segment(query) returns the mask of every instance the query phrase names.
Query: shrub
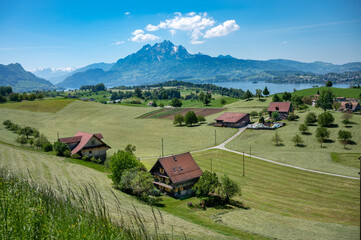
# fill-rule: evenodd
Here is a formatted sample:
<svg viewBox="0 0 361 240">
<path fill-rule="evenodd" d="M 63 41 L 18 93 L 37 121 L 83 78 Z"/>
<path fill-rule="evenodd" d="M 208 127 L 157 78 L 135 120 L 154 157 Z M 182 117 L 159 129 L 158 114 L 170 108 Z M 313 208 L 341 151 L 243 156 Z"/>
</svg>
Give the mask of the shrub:
<svg viewBox="0 0 361 240">
<path fill-rule="evenodd" d="M 45 143 L 42 147 L 42 148 L 45 152 L 49 152 L 53 150 L 53 145 L 50 143 L 49 142 Z"/>
<path fill-rule="evenodd" d="M 271 142 L 274 142 L 276 146 L 279 146 L 283 141 L 278 134 L 277 131 L 276 131 L 274 136 L 273 136 L 271 140 L 273 141 Z"/>
<path fill-rule="evenodd" d="M 258 115 L 259 114 L 255 111 L 251 111 L 250 115 L 253 117 L 257 117 Z"/>
<path fill-rule="evenodd" d="M 198 115 L 200 116 L 197 116 L 198 121 L 202 123 L 204 123 L 206 120 L 204 116 L 202 115 Z"/>
<path fill-rule="evenodd" d="M 332 114 L 328 112 L 325 112 L 323 113 L 318 116 L 318 120 L 317 120 L 319 125 L 323 127 L 327 127 L 329 126 L 334 122 L 334 118 Z"/>
<path fill-rule="evenodd" d="M 305 119 L 305 123 L 306 125 L 310 125 L 316 122 L 317 122 L 317 118 L 315 113 L 311 112 L 309 112 L 306 117 Z"/>
<path fill-rule="evenodd" d="M 294 146 L 301 146 L 303 143 L 304 142 L 302 138 L 297 134 L 292 138 L 292 142 L 296 145 Z"/>
<path fill-rule="evenodd" d="M 69 150 L 65 150 L 63 153 L 64 156 L 68 158 L 72 155 L 71 154 L 70 148 Z"/>
<path fill-rule="evenodd" d="M 271 114 L 273 121 L 278 121 L 280 118 L 279 112 L 277 111 L 272 112 L 272 116 Z"/>
<path fill-rule="evenodd" d="M 171 106 L 176 107 L 181 107 L 182 106 L 182 102 L 177 98 L 173 98 L 170 104 Z"/>
<path fill-rule="evenodd" d="M 307 134 L 305 133 L 309 130 L 306 124 L 302 124 L 299 126 L 299 130 L 300 130 L 302 134 Z"/>
<path fill-rule="evenodd" d="M 164 105 L 165 104 L 161 103 L 160 102 L 159 107 L 164 107 Z"/>
<path fill-rule="evenodd" d="M 44 144 L 49 143 L 48 139 L 44 136 L 46 135 L 41 134 L 35 139 L 34 144 L 37 148 L 42 148 Z"/>
<path fill-rule="evenodd" d="M 80 159 L 81 158 L 79 154 L 75 153 L 77 154 L 73 154 L 72 153 L 71 158 L 76 159 Z"/>
<path fill-rule="evenodd" d="M 66 153 L 69 154 L 70 157 L 70 149 L 68 145 L 60 141 L 58 141 L 54 143 L 53 147 L 56 152 L 56 155 L 61 156 L 65 156 L 65 151 L 69 151 Z"/>
<path fill-rule="evenodd" d="M 81 159 L 84 161 L 89 161 L 90 158 L 86 155 L 84 155 Z"/>
<path fill-rule="evenodd" d="M 294 121 L 298 116 L 296 114 L 292 113 L 291 112 L 287 118 L 288 121 Z"/>
</svg>

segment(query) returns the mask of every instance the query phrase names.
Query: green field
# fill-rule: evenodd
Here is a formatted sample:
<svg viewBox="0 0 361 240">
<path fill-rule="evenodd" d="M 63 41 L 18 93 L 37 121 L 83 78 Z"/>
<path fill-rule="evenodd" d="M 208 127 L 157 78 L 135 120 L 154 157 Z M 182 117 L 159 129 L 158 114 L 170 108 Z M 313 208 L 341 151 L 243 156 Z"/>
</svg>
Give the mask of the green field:
<svg viewBox="0 0 361 240">
<path fill-rule="evenodd" d="M 0 108 L 0 140 L 5 142 L 14 143 L 17 136 L 4 128 L 2 122 L 8 119 L 22 126 L 26 125 L 37 128 L 40 132 L 45 134 L 51 141 L 56 141 L 58 132 L 60 137 L 65 137 L 72 136 L 78 131 L 83 131 L 93 133 L 102 133 L 104 137 L 104 141 L 112 147 L 108 152 L 111 153 L 119 149 L 123 149 L 128 144 L 134 144 L 137 148 L 136 154 L 140 157 L 156 157 L 161 155 L 161 140 L 164 139 L 164 154 L 174 154 L 206 148 L 214 146 L 214 128 L 205 124 L 194 127 L 174 127 L 172 121 L 164 119 L 135 119 L 138 117 L 155 109 L 154 108 L 144 107 L 130 107 L 119 105 L 103 104 L 91 102 L 74 101 L 56 113 L 23 111 L 5 108 Z M 235 129 L 222 128 L 217 130 L 217 141 L 220 142 L 224 141 L 235 133 Z M 213 121 L 214 117 L 210 116 L 206 119 Z M 55 103 L 59 100 L 52 100 Z"/>
<path fill-rule="evenodd" d="M 314 88 L 299 90 L 298 91 L 291 93 L 300 96 L 311 96 L 317 94 L 317 91 L 321 92 L 323 90 L 331 89 L 335 96 L 336 97 L 358 98 L 360 98 L 361 89 L 353 88 L 343 88 L 325 87 L 316 87 L 318 88 Z"/>
<path fill-rule="evenodd" d="M 262 239 L 262 236 L 283 239 L 341 239 L 355 239 L 359 236 L 360 188 L 359 181 L 306 172 L 265 162 L 255 159 L 246 157 L 245 162 L 246 177 L 242 177 L 241 159 L 239 155 L 219 150 L 213 150 L 192 154 L 203 170 L 210 170 L 210 158 L 213 158 L 213 170 L 220 175 L 226 173 L 242 187 L 242 196 L 237 198 L 250 208 L 249 210 L 231 207 L 215 209 L 210 207 L 206 211 L 187 208 L 187 202 L 191 201 L 195 203 L 199 201 L 194 198 L 183 200 L 177 200 L 167 197 L 163 197 L 165 206 L 160 208 L 164 224 L 160 226 L 160 231 L 169 233 L 173 230 L 177 236 L 184 232 L 189 238 L 219 239 L 237 237 L 248 239 Z M 62 158 L 0 144 L 0 166 L 26 175 L 28 171 L 36 181 L 56 186 L 57 180 L 74 188 L 89 182 L 93 182 L 104 198 L 112 213 L 116 205 L 111 189 L 111 180 L 102 172 L 80 165 L 72 163 Z M 132 203 L 144 218 L 148 227 L 152 228 L 153 215 L 150 207 L 145 205 L 128 195 L 115 191 L 116 196 L 120 199 L 123 211 L 133 209 Z M 142 161 L 149 167 L 155 160 Z"/>
<path fill-rule="evenodd" d="M 0 108 L 5 108 L 17 110 L 23 110 L 35 112 L 45 112 L 54 113 L 60 110 L 72 102 L 76 100 L 72 99 L 45 99 L 47 100 L 42 100 L 28 101 L 13 103 L 8 103 L 0 104 Z"/>
<path fill-rule="evenodd" d="M 357 177 L 359 169 L 355 167 L 334 162 L 331 158 L 331 152 L 343 153 L 354 152 L 361 152 L 361 115 L 354 115 L 351 120 L 353 123 L 351 128 L 345 128 L 342 122 L 342 113 L 333 111 L 330 111 L 335 118 L 335 122 L 339 127 L 327 128 L 331 132 L 330 136 L 331 142 L 325 143 L 323 148 L 321 148 L 315 137 L 315 133 L 317 126 L 309 126 L 311 135 L 302 135 L 298 129 L 300 124 L 304 123 L 304 119 L 308 112 L 302 112 L 295 111 L 300 118 L 293 122 L 285 120 L 286 126 L 276 130 L 283 141 L 283 146 L 275 146 L 271 140 L 275 133 L 275 130 L 250 130 L 248 129 L 232 141 L 226 147 L 230 149 L 242 152 L 250 153 L 250 148 L 253 155 L 293 165 L 306 168 Z M 352 145 L 348 145 L 346 150 L 340 143 L 337 138 L 339 129 L 351 131 L 352 135 L 352 139 L 355 143 Z M 291 140 L 298 133 L 304 141 L 304 147 L 296 147 Z M 314 112 L 318 115 L 324 111 L 311 106 L 310 111 Z"/>
<path fill-rule="evenodd" d="M 337 153 L 333 152 L 332 154 L 331 152 L 331 157 L 334 162 L 342 164 L 348 166 L 356 168 L 360 168 L 360 162 L 361 162 L 359 158 L 361 155 L 361 153 Z"/>
</svg>

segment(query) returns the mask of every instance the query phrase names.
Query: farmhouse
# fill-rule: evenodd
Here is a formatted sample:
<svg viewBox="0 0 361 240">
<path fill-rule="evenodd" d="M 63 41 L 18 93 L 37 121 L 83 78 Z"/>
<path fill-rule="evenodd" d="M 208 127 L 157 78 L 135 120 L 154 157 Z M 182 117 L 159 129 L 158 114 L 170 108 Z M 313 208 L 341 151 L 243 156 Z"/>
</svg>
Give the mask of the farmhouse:
<svg viewBox="0 0 361 240">
<path fill-rule="evenodd" d="M 342 102 L 339 108 L 339 111 L 350 111 L 355 112 L 360 110 L 361 108 L 359 103 L 355 101 L 352 101 L 348 102 Z"/>
<path fill-rule="evenodd" d="M 250 118 L 248 113 L 225 113 L 215 119 L 216 123 L 215 127 L 216 126 L 235 127 L 241 127 L 248 124 L 250 122 Z"/>
<path fill-rule="evenodd" d="M 103 162 L 106 158 L 106 152 L 110 147 L 101 140 L 103 137 L 101 133 L 93 134 L 88 133 L 84 132 L 77 132 L 74 137 L 61 138 L 58 140 L 68 145 L 71 150 L 71 154 L 78 154 L 81 156 L 85 156 L 98 158 L 102 160 Z"/>
<path fill-rule="evenodd" d="M 280 118 L 288 118 L 286 117 L 290 114 L 289 113 L 293 112 L 292 102 L 271 102 L 269 106 L 267 111 L 268 111 L 270 117 L 271 117 L 273 112 L 279 112 Z"/>
<path fill-rule="evenodd" d="M 186 153 L 159 158 L 152 168 L 151 168 L 150 172 L 154 177 L 154 185 L 162 191 L 167 193 L 175 197 L 179 197 L 191 194 L 193 193 L 192 186 L 197 182 L 199 178 L 203 173 L 189 152 Z"/>
</svg>

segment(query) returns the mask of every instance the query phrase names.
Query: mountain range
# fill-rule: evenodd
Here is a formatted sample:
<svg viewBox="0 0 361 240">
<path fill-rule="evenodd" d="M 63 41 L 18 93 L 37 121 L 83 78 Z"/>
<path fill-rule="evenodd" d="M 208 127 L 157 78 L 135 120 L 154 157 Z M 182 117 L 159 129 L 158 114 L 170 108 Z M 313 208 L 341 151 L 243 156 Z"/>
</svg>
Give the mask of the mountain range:
<svg viewBox="0 0 361 240">
<path fill-rule="evenodd" d="M 123 85 L 128 85 L 149 84 L 171 80 L 179 80 L 197 82 L 231 81 L 254 80 L 268 80 L 280 72 L 284 73 L 308 73 L 323 74 L 331 72 L 339 73 L 347 71 L 357 71 L 361 70 L 361 63 L 359 62 L 336 65 L 330 63 L 320 62 L 306 63 L 289 60 L 277 59 L 264 61 L 239 59 L 233 57 L 229 55 L 214 57 L 200 53 L 196 54 L 191 54 L 181 45 L 177 46 L 169 41 L 164 41 L 153 45 L 146 44 L 137 52 L 120 59 L 107 70 L 103 68 L 95 68 L 84 71 L 79 71 L 72 74 L 56 86 L 67 88 L 78 88 L 82 85 L 93 85 L 99 83 L 103 83 L 108 87 Z"/>
<path fill-rule="evenodd" d="M 165 41 L 152 45 L 146 44 L 137 52 L 120 59 L 114 63 L 96 63 L 77 69 L 70 68 L 58 69 L 39 69 L 32 72 L 41 77 L 46 78 L 51 82 L 37 77 L 33 74 L 24 70 L 20 64 L 0 65 L 0 85 L 9 85 L 13 87 L 15 91 L 24 91 L 44 89 L 54 89 L 53 83 L 58 88 L 79 88 L 83 85 L 95 85 L 99 83 L 104 83 L 107 87 L 111 87 L 123 85 L 137 85 L 152 84 L 172 80 L 179 80 L 200 83 L 207 83 L 223 81 L 268 81 L 277 82 L 283 76 L 296 75 L 300 76 L 297 81 L 302 81 L 302 75 L 333 73 L 355 72 L 361 70 L 361 63 L 357 62 L 338 65 L 318 61 L 311 63 L 305 63 L 296 61 L 280 59 L 275 59 L 263 61 L 259 60 L 238 59 L 228 55 L 221 55 L 214 57 L 201 53 L 191 54 L 181 45 L 177 46 L 169 41 Z"/>
<path fill-rule="evenodd" d="M 52 90 L 57 88 L 51 83 L 47 80 L 40 78 L 36 77 L 35 75 L 30 72 L 25 71 L 23 67 L 18 63 L 13 64 L 5 65 L 0 64 L 0 86 L 11 86 L 15 92 L 23 92 L 35 90 Z"/>
</svg>

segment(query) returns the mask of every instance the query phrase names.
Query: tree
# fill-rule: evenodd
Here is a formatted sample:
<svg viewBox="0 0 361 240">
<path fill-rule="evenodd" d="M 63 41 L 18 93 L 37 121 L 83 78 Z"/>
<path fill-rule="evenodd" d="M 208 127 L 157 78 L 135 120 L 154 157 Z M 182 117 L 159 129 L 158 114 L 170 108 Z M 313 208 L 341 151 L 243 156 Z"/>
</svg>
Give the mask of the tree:
<svg viewBox="0 0 361 240">
<path fill-rule="evenodd" d="M 292 142 L 294 142 L 295 146 L 301 146 L 303 143 L 304 142 L 302 138 L 297 134 L 292 138 Z"/>
<path fill-rule="evenodd" d="M 111 101 L 115 101 L 118 97 L 118 96 L 117 92 L 112 92 L 112 94 L 110 98 Z"/>
<path fill-rule="evenodd" d="M 268 86 L 266 86 L 263 91 L 263 95 L 265 95 L 267 97 L 270 93 L 267 87 Z"/>
<path fill-rule="evenodd" d="M 28 140 L 30 135 L 31 136 L 33 133 L 33 128 L 32 128 L 28 126 L 25 127 L 20 129 L 19 134 L 25 135 Z"/>
<path fill-rule="evenodd" d="M 303 101 L 301 97 L 296 95 L 295 95 L 291 97 L 291 100 L 294 106 L 295 105 L 297 107 L 303 104 Z"/>
<path fill-rule="evenodd" d="M 346 126 L 344 127 L 348 127 L 348 126 L 351 122 L 347 119 L 343 119 L 342 123 Z"/>
<path fill-rule="evenodd" d="M 272 102 L 281 102 L 281 100 L 278 95 L 279 94 L 275 94 L 272 99 Z"/>
<path fill-rule="evenodd" d="M 283 141 L 278 134 L 276 130 L 274 137 L 273 135 L 272 140 L 276 145 L 276 146 L 280 146 L 278 145 L 283 142 Z"/>
<path fill-rule="evenodd" d="M 17 137 L 16 142 L 21 144 L 21 146 L 22 146 L 28 142 L 28 140 L 25 135 L 21 135 Z"/>
<path fill-rule="evenodd" d="M 178 124 L 180 126 L 183 124 L 184 120 L 184 116 L 181 114 L 176 114 L 174 117 L 173 125 L 174 123 L 174 125 Z"/>
<path fill-rule="evenodd" d="M 330 132 L 326 129 L 328 128 L 320 127 L 316 129 L 316 136 L 317 140 L 321 143 L 321 147 L 322 147 L 322 143 L 328 138 L 329 138 Z"/>
<path fill-rule="evenodd" d="M 137 171 L 137 173 L 134 177 L 134 178 L 131 182 L 131 188 L 134 195 L 141 196 L 148 196 L 152 191 L 155 188 L 153 183 L 154 179 L 154 177 L 149 172 L 143 171 L 139 170 L 141 171 Z"/>
<path fill-rule="evenodd" d="M 321 107 L 325 112 L 328 109 L 332 109 L 332 105 L 334 96 L 331 90 L 329 89 L 327 90 L 322 90 L 322 91 L 317 101 L 316 102 L 317 105 L 315 105 Z"/>
<path fill-rule="evenodd" d="M 197 117 L 199 122 L 204 123 L 206 120 L 204 116 L 202 115 L 198 115 Z"/>
<path fill-rule="evenodd" d="M 6 97 L 0 95 L 0 103 L 5 103 L 7 101 Z"/>
<path fill-rule="evenodd" d="M 191 126 L 194 124 L 198 123 L 198 119 L 196 115 L 193 111 L 188 111 L 185 116 L 184 120 L 186 125 Z"/>
<path fill-rule="evenodd" d="M 312 105 L 312 98 L 309 96 L 304 96 L 302 99 L 303 103 L 308 105 Z"/>
<path fill-rule="evenodd" d="M 317 122 L 317 117 L 315 113 L 311 112 L 309 112 L 306 117 L 305 119 L 305 123 L 306 125 L 310 125 L 316 122 Z"/>
<path fill-rule="evenodd" d="M 193 187 L 193 191 L 194 190 L 197 197 L 208 197 L 210 193 L 211 194 L 215 193 L 220 184 L 217 176 L 216 173 L 212 173 L 206 170 L 202 175 L 198 181 Z"/>
<path fill-rule="evenodd" d="M 127 144 L 127 145 L 124 150 L 124 151 L 134 155 L 134 153 L 136 150 L 136 146 L 134 146 L 131 144 Z"/>
<path fill-rule="evenodd" d="M 56 155 L 59 156 L 65 156 L 66 152 L 66 151 L 70 151 L 70 149 L 68 145 L 60 141 L 58 141 L 54 143 L 53 147 L 56 152 Z"/>
<path fill-rule="evenodd" d="M 238 185 L 226 175 L 224 175 L 221 179 L 221 193 L 224 197 L 227 204 L 231 198 L 234 196 L 242 194 Z"/>
<path fill-rule="evenodd" d="M 46 143 L 49 143 L 48 139 L 44 136 L 46 135 L 41 134 L 35 139 L 34 144 L 34 146 L 38 148 L 42 148 Z"/>
<path fill-rule="evenodd" d="M 319 125 L 323 127 L 327 127 L 329 126 L 334 122 L 334 118 L 332 114 L 328 112 L 325 112 L 323 113 L 318 116 L 318 120 L 317 120 Z"/>
<path fill-rule="evenodd" d="M 121 179 L 122 175 L 125 170 L 128 170 L 136 167 L 140 167 L 142 164 L 136 159 L 135 155 L 129 152 L 127 152 L 123 150 L 118 150 L 118 152 L 114 153 L 109 159 L 109 167 L 111 172 L 110 176 L 113 182 L 114 186 L 118 188 L 120 187 Z"/>
<path fill-rule="evenodd" d="M 200 92 L 199 96 L 199 100 L 203 102 L 205 97 L 205 96 L 204 92 Z"/>
<path fill-rule="evenodd" d="M 244 97 L 248 100 L 251 98 L 252 98 L 252 93 L 248 90 L 247 90 Z"/>
<path fill-rule="evenodd" d="M 306 124 L 302 124 L 299 126 L 299 130 L 300 130 L 302 134 L 306 134 L 306 133 L 309 129 Z"/>
<path fill-rule="evenodd" d="M 340 141 L 342 145 L 344 145 L 345 150 L 346 148 L 346 146 L 352 138 L 352 136 L 351 132 L 342 130 L 339 130 L 338 134 L 338 138 Z"/>
<path fill-rule="evenodd" d="M 221 100 L 221 104 L 224 105 L 227 103 L 226 99 L 222 98 Z"/>
<path fill-rule="evenodd" d="M 290 100 L 292 96 L 291 93 L 287 92 L 284 92 L 282 96 L 282 98 L 285 102 L 286 101 Z"/>
<path fill-rule="evenodd" d="M 170 104 L 171 106 L 176 107 L 181 107 L 182 106 L 182 102 L 177 98 L 173 98 Z"/>
<path fill-rule="evenodd" d="M 157 107 L 157 105 L 156 101 L 153 101 L 151 105 L 153 107 Z"/>
<path fill-rule="evenodd" d="M 331 82 L 330 80 L 326 82 L 325 86 L 328 87 L 332 87 L 333 84 L 332 81 Z"/>
<path fill-rule="evenodd" d="M 271 116 L 273 120 L 274 121 L 278 121 L 280 118 L 279 112 L 277 111 L 273 111 L 275 112 L 272 112 Z"/>
<path fill-rule="evenodd" d="M 344 112 L 344 113 L 342 117 L 344 119 L 350 120 L 353 116 L 353 113 L 351 111 L 348 111 Z"/>
<path fill-rule="evenodd" d="M 264 123 L 265 121 L 263 116 L 262 115 L 259 119 L 259 123 L 265 124 Z"/>
<path fill-rule="evenodd" d="M 204 98 L 203 103 L 206 107 L 211 101 L 212 97 L 211 93 L 207 93 Z"/>
<path fill-rule="evenodd" d="M 138 87 L 134 89 L 134 95 L 139 98 L 142 98 L 142 90 Z"/>
<path fill-rule="evenodd" d="M 42 147 L 42 149 L 46 152 L 52 151 L 53 149 L 53 145 L 49 142 L 45 143 Z"/>
<path fill-rule="evenodd" d="M 256 89 L 256 93 L 255 96 L 259 98 L 259 101 L 262 96 L 263 98 L 262 91 L 261 89 L 260 89 Z"/>
</svg>

